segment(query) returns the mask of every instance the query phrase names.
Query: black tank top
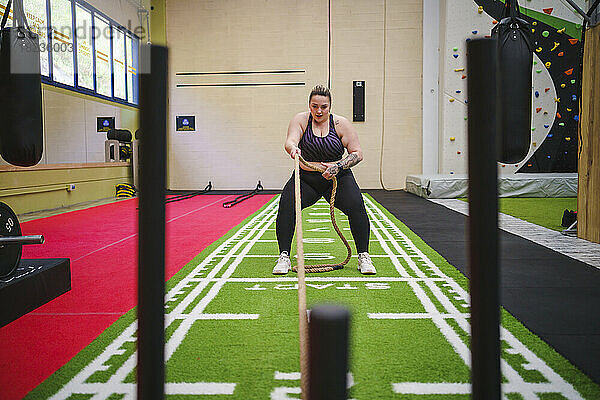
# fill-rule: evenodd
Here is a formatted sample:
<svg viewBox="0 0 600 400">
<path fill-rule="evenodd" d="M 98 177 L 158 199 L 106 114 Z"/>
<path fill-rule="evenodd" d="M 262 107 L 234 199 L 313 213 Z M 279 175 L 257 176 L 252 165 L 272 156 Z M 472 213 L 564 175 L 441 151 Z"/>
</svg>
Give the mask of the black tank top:
<svg viewBox="0 0 600 400">
<path fill-rule="evenodd" d="M 344 153 L 344 147 L 339 137 L 336 132 L 333 116 L 330 113 L 329 128 L 328 136 L 322 137 L 314 136 L 312 129 L 312 115 L 309 115 L 308 124 L 299 143 L 299 147 L 303 158 L 307 161 L 318 162 L 330 162 L 340 160 Z"/>
</svg>

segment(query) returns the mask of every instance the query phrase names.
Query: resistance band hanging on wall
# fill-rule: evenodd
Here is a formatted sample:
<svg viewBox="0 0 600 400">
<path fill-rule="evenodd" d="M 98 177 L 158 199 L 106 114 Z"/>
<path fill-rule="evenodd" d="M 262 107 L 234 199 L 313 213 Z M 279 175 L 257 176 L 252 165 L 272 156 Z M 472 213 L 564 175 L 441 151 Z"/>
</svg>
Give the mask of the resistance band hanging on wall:
<svg viewBox="0 0 600 400">
<path fill-rule="evenodd" d="M 492 37 L 497 40 L 498 50 L 498 90 L 500 133 L 498 137 L 498 161 L 505 163 L 515 163 L 524 159 L 529 151 L 531 136 L 531 115 L 532 101 L 531 97 L 533 54 L 531 25 L 521 17 L 517 0 L 506 0 L 502 19 L 492 30 Z"/>
<path fill-rule="evenodd" d="M 13 27 L 5 27 L 13 1 L 9 0 L 0 27 L 0 121 L 0 153 L 3 159 L 11 164 L 21 166 L 33 166 L 41 160 L 43 147 L 42 106 L 39 43 L 39 37 L 29 29 L 23 6 L 23 0 L 15 0 L 13 10 Z"/>
</svg>

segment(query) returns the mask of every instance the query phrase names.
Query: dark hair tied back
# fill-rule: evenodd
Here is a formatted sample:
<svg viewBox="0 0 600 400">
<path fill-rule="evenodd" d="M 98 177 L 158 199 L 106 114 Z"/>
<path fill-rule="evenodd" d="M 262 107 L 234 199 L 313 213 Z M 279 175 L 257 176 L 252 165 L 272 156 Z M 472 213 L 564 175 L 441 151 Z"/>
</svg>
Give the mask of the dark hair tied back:
<svg viewBox="0 0 600 400">
<path fill-rule="evenodd" d="M 312 90 L 309 97 L 309 102 L 311 101 L 313 96 L 317 95 L 324 96 L 328 98 L 331 106 L 332 101 L 330 89 L 322 85 L 316 85 Z"/>
</svg>

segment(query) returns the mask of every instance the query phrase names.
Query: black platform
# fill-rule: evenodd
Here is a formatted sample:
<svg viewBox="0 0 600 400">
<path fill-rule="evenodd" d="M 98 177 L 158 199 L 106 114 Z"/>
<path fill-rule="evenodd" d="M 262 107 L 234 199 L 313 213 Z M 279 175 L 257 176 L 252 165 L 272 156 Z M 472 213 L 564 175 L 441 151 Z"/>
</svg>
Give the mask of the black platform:
<svg viewBox="0 0 600 400">
<path fill-rule="evenodd" d="M 600 270 L 501 229 L 499 233 L 501 280 L 500 294 L 502 306 L 532 331 L 595 381 L 600 384 Z M 466 216 L 420 197 L 401 191 L 367 190 L 373 197 L 455 267 L 468 277 L 468 262 L 466 248 Z"/>
<path fill-rule="evenodd" d="M 19 267 L 8 278 L 0 279 L 0 327 L 6 325 L 11 322 L 57 297 L 71 289 L 70 259 L 65 258 L 57 259 L 37 259 L 21 260 Z"/>
</svg>

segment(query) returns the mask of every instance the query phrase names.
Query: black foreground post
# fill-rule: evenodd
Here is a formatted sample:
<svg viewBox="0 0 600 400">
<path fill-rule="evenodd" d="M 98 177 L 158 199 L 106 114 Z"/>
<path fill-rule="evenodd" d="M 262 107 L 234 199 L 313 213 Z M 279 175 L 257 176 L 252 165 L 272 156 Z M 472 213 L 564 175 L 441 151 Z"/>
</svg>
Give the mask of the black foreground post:
<svg viewBox="0 0 600 400">
<path fill-rule="evenodd" d="M 151 399 L 164 399 L 165 394 L 164 385 L 165 378 L 164 359 L 164 304 L 165 282 L 165 203 L 166 169 L 166 110 L 167 88 L 167 48 L 155 45 L 142 46 L 140 84 L 140 129 L 141 133 L 139 159 L 140 168 L 139 191 L 139 211 L 138 290 L 137 375 L 137 398 L 146 400 Z"/>
<path fill-rule="evenodd" d="M 346 400 L 347 394 L 348 353 L 350 313 L 345 307 L 334 305 L 317 305 L 312 308 L 310 313 L 309 332 L 309 393 L 305 400 Z"/>
<path fill-rule="evenodd" d="M 467 42 L 468 92 L 468 141 L 469 207 L 469 263 L 471 310 L 472 400 L 499 400 L 501 395 L 500 377 L 499 302 L 498 235 L 497 172 L 497 141 L 499 130 L 497 91 L 497 42 L 493 39 L 474 39 Z"/>
</svg>

